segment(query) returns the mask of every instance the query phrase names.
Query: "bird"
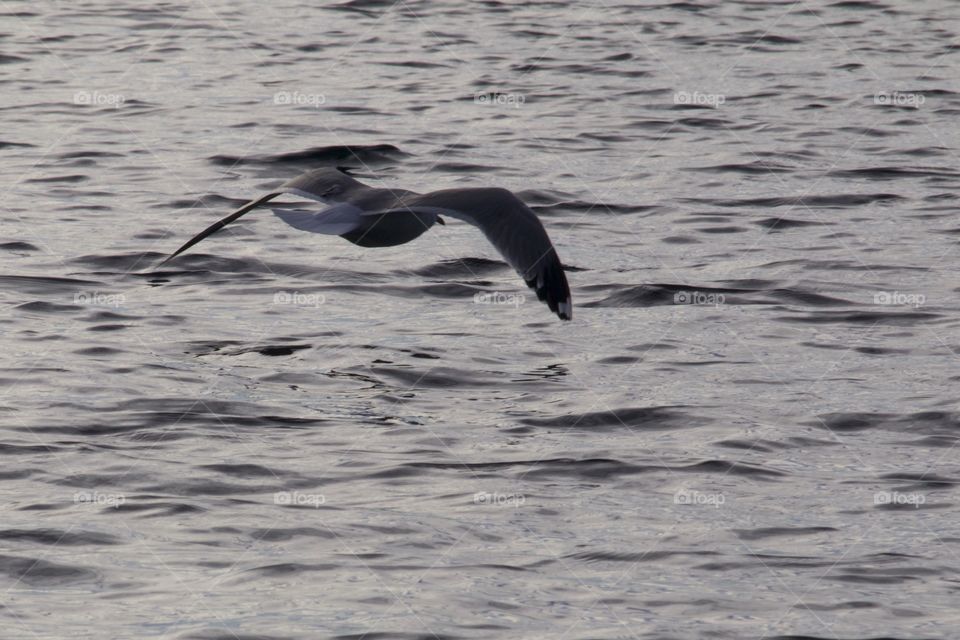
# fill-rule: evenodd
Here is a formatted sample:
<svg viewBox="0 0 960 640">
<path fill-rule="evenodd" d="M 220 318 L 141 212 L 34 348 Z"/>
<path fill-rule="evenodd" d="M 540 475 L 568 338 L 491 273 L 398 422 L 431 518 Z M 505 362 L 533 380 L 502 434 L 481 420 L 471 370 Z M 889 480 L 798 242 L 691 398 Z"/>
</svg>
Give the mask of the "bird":
<svg viewBox="0 0 960 640">
<path fill-rule="evenodd" d="M 436 224 L 446 224 L 441 216 L 457 219 L 477 227 L 545 304 L 562 320 L 572 320 L 572 299 L 562 263 L 545 229 L 536 214 L 519 198 L 509 190 L 497 187 L 451 188 L 422 194 L 408 190 L 371 187 L 350 176 L 345 167 L 323 167 L 309 171 L 280 185 L 276 190 L 250 201 L 190 239 L 157 266 L 161 267 L 201 241 L 258 207 L 283 194 L 290 194 L 329 205 L 320 211 L 280 207 L 271 209 L 282 221 L 297 229 L 320 234 L 337 235 L 360 247 L 386 247 L 400 245 L 416 239 Z"/>
</svg>

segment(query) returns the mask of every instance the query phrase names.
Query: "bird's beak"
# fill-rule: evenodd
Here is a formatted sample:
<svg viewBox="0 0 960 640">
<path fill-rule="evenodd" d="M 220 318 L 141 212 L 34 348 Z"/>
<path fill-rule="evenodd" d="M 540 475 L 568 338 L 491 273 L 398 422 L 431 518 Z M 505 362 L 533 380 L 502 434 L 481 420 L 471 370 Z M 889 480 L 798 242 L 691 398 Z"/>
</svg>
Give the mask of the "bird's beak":
<svg viewBox="0 0 960 640">
<path fill-rule="evenodd" d="M 445 225 L 445 221 L 438 215 L 436 219 L 436 221 L 438 224 Z"/>
</svg>

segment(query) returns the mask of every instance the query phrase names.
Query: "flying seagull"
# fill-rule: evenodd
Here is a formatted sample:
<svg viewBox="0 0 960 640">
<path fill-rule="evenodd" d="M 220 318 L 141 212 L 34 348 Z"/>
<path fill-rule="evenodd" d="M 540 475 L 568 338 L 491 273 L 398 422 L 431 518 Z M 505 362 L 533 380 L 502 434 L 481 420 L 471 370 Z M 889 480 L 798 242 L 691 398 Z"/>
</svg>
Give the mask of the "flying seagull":
<svg viewBox="0 0 960 640">
<path fill-rule="evenodd" d="M 400 189 L 375 188 L 361 183 L 337 168 L 328 167 L 310 171 L 281 185 L 277 190 L 249 202 L 192 238 L 162 262 L 161 266 L 204 239 L 252 210 L 285 193 L 331 205 L 319 212 L 301 209 L 273 208 L 275 215 L 294 228 L 315 233 L 340 236 L 357 245 L 365 247 L 383 247 L 399 245 L 414 240 L 436 223 L 444 224 L 441 214 L 477 226 L 543 302 L 564 321 L 572 319 L 572 300 L 568 284 L 558 255 L 536 214 L 511 192 L 502 188 L 453 188 L 422 194 Z"/>
</svg>

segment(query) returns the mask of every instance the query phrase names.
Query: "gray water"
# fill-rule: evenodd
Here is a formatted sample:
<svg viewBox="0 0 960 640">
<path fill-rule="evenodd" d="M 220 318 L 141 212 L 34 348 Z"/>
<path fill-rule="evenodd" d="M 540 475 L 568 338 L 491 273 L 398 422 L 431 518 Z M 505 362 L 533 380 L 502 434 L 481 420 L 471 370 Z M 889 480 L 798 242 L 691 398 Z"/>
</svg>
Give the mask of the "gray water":
<svg viewBox="0 0 960 640">
<path fill-rule="evenodd" d="M 392 638 L 954 638 L 959 624 L 960 513 L 958 509 L 957 284 L 960 8 L 953 2 L 497 2 L 354 0 L 347 2 L 54 3 L 7 0 L 0 8 L 0 163 L 2 426 L 0 433 L 0 635 L 4 638 Z M 308 168 L 350 166 L 364 183 L 423 191 L 459 186 L 504 186 L 537 211 L 567 267 L 576 309 L 569 324 L 551 315 L 473 227 L 453 221 L 395 249 L 362 249 L 339 238 L 300 233 L 256 211 L 158 271 L 156 262 L 213 220 Z"/>
</svg>

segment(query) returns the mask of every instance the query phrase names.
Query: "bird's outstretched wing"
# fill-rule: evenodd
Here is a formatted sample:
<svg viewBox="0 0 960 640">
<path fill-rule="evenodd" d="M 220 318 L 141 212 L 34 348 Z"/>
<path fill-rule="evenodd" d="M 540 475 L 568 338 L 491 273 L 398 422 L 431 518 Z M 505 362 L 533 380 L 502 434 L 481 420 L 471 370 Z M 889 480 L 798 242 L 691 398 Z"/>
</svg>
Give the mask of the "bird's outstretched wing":
<svg viewBox="0 0 960 640">
<path fill-rule="evenodd" d="M 247 203 L 229 215 L 208 227 L 185 243 L 157 266 L 162 266 L 180 254 L 257 207 L 285 193 L 333 205 L 354 205 L 358 211 L 367 208 L 368 203 L 388 205 L 402 195 L 412 193 L 405 191 L 393 191 L 370 187 L 354 179 L 336 168 L 324 167 L 303 174 L 281 185 L 277 190 Z M 351 227 L 345 217 L 345 209 L 333 207 L 327 211 L 314 214 L 309 221 L 299 214 L 284 215 L 277 213 L 284 221 L 298 228 L 311 225 L 317 229 L 328 228 L 330 233 L 337 229 L 336 236 L 348 232 L 357 226 Z M 324 227 L 325 214 L 336 214 L 336 226 Z"/>
<path fill-rule="evenodd" d="M 192 238 L 157 266 L 162 265 L 255 208 L 285 193 L 333 205 L 328 209 L 316 214 L 300 211 L 275 211 L 279 217 L 294 227 L 314 232 L 344 235 L 363 224 L 363 216 L 379 216 L 391 213 L 421 213 L 443 215 L 462 220 L 477 227 L 537 294 L 562 320 L 572 319 L 572 298 L 561 262 L 544 228 L 534 212 L 510 191 L 499 188 L 456 188 L 421 194 L 405 190 L 373 188 L 334 168 L 321 168 L 304 174 L 285 183 L 276 190 L 246 204 Z"/>
<path fill-rule="evenodd" d="M 510 191 L 500 188 L 454 188 L 403 198 L 403 211 L 428 212 L 463 220 L 479 228 L 491 243 L 536 293 L 561 319 L 572 320 L 572 300 L 568 283 L 559 258 L 546 231 L 535 213 Z"/>
</svg>

